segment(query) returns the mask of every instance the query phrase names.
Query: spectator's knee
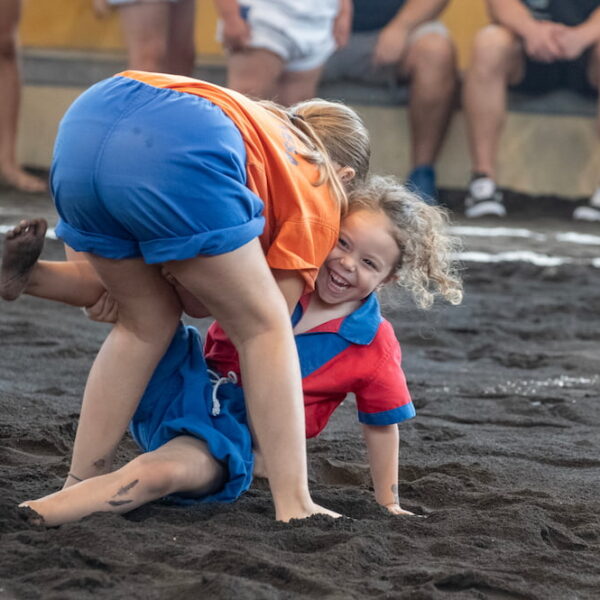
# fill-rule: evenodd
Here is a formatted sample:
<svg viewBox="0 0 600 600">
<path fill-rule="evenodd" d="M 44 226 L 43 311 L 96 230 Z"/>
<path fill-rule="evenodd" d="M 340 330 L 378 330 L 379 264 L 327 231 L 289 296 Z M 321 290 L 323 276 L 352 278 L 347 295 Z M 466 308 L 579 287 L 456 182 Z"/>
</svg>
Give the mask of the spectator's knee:
<svg viewBox="0 0 600 600">
<path fill-rule="evenodd" d="M 489 25 L 481 30 L 476 34 L 474 42 L 470 69 L 480 74 L 487 75 L 504 68 L 508 68 L 510 58 L 514 48 L 515 39 L 512 33 L 503 27 L 496 25 Z"/>
<path fill-rule="evenodd" d="M 415 41 L 415 51 L 417 59 L 420 63 L 427 65 L 429 69 L 435 69 L 447 71 L 454 71 L 456 67 L 456 54 L 454 44 L 450 38 L 439 33 L 430 33 L 421 37 Z"/>
</svg>

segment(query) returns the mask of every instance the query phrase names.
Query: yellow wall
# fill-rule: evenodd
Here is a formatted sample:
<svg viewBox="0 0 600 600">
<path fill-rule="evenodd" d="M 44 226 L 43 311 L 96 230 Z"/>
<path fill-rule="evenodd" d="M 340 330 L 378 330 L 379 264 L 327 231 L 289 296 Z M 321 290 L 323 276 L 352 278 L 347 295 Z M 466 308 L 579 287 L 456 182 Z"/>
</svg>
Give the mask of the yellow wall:
<svg viewBox="0 0 600 600">
<path fill-rule="evenodd" d="M 113 12 L 108 18 L 98 19 L 92 9 L 92 0 L 25 0 L 20 32 L 22 45 L 26 47 L 95 50 L 119 50 L 123 48 L 117 14 Z M 199 0 L 197 4 L 196 19 L 196 29 L 197 51 L 202 54 L 221 54 L 220 46 L 215 38 L 216 15 L 212 0 Z"/>
<path fill-rule="evenodd" d="M 92 10 L 92 0 L 25 0 L 21 30 L 22 45 L 30 47 L 99 50 L 118 50 L 123 48 L 117 17 L 114 13 L 109 17 L 101 20 L 96 18 Z M 458 47 L 461 66 L 465 65 L 468 56 L 473 33 L 487 21 L 483 0 L 452 0 L 444 15 L 443 19 L 451 30 Z M 216 16 L 212 0 L 198 0 L 196 20 L 196 39 L 198 54 L 222 54 L 219 45 L 215 39 L 215 30 Z"/>
</svg>

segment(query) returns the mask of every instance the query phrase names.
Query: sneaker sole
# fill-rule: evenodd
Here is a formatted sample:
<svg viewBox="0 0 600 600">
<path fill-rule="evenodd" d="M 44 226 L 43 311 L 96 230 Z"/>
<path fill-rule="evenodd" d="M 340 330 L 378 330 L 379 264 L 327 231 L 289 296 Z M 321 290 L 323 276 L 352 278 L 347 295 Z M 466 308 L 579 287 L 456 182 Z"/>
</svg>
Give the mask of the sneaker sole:
<svg viewBox="0 0 600 600">
<path fill-rule="evenodd" d="M 487 216 L 504 217 L 506 216 L 506 210 L 503 204 L 496 201 L 480 201 L 465 209 L 465 216 L 468 218 L 475 218 Z"/>
<path fill-rule="evenodd" d="M 600 208 L 596 208 L 589 206 L 579 206 L 573 213 L 573 219 L 577 220 L 588 221 L 600 221 Z"/>
</svg>

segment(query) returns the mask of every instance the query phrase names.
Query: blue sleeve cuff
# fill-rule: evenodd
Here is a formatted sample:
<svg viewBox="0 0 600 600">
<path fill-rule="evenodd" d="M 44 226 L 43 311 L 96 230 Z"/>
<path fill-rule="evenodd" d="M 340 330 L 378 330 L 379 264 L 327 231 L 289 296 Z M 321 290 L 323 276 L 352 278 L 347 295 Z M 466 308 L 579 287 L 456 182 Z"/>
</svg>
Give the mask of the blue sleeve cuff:
<svg viewBox="0 0 600 600">
<path fill-rule="evenodd" d="M 360 411 L 358 411 L 359 420 L 362 424 L 383 426 L 398 423 L 413 418 L 416 414 L 414 406 L 411 401 L 409 403 L 391 410 L 374 413 L 367 413 Z"/>
</svg>

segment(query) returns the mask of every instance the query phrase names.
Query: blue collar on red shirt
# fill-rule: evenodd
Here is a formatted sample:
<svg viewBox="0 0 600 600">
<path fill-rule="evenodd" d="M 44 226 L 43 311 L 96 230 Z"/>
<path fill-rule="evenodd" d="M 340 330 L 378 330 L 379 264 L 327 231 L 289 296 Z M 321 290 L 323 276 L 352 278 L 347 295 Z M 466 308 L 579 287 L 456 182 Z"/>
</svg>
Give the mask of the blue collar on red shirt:
<svg viewBox="0 0 600 600">
<path fill-rule="evenodd" d="M 371 293 L 363 302 L 359 308 L 347 316 L 331 320 L 312 329 L 305 333 L 336 333 L 350 343 L 364 345 L 370 344 L 373 340 L 383 319 L 381 315 L 379 302 L 375 293 Z M 301 299 L 292 315 L 292 325 L 295 326 L 300 320 L 311 296 L 307 295 Z"/>
</svg>

